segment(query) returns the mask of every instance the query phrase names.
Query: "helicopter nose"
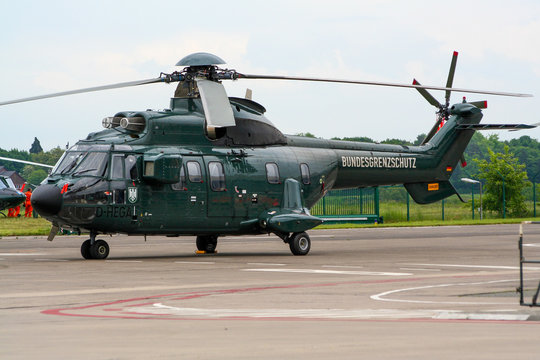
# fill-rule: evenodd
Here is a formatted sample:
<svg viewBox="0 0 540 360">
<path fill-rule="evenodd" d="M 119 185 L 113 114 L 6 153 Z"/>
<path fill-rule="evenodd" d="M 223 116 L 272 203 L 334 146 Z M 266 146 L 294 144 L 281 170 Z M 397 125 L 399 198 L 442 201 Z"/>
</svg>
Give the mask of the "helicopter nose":
<svg viewBox="0 0 540 360">
<path fill-rule="evenodd" d="M 58 214 L 62 206 L 62 199 L 61 190 L 54 185 L 48 184 L 38 186 L 32 194 L 31 199 L 31 204 L 40 215 L 45 216 L 50 216 Z"/>
</svg>

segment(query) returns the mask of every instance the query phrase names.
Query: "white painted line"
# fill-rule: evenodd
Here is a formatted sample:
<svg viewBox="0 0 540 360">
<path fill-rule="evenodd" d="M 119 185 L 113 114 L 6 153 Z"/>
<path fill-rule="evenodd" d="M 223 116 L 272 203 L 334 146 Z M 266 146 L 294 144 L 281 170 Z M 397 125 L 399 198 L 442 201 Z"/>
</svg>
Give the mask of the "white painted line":
<svg viewBox="0 0 540 360">
<path fill-rule="evenodd" d="M 501 314 L 479 313 L 472 313 L 450 312 L 441 312 L 441 313 L 433 317 L 434 319 L 455 320 L 483 320 L 506 321 L 526 321 L 531 316 L 528 314 Z"/>
<path fill-rule="evenodd" d="M 46 255 L 45 253 L 0 253 L 0 256 L 39 256 Z"/>
<path fill-rule="evenodd" d="M 349 265 L 351 266 L 345 265 L 322 265 L 322 267 L 329 268 L 365 268 L 362 266 L 355 266 Z"/>
<path fill-rule="evenodd" d="M 493 304 L 500 305 L 508 305 L 508 303 L 479 302 L 468 302 L 446 301 L 439 301 L 417 300 L 397 299 L 393 299 L 387 298 L 387 296 L 398 293 L 411 291 L 445 287 L 458 286 L 480 285 L 487 284 L 506 282 L 514 282 L 517 280 L 494 280 L 496 281 L 491 281 L 471 283 L 458 283 L 442 284 L 425 286 L 392 290 L 384 292 L 374 295 L 370 296 L 371 299 L 380 301 L 395 302 L 411 303 L 432 304 L 461 304 L 459 305 L 468 304 L 479 304 L 484 305 L 488 304 L 493 305 Z"/>
<path fill-rule="evenodd" d="M 211 264 L 215 264 L 215 262 L 211 262 L 197 261 L 175 261 L 175 263 L 180 264 L 204 264 L 208 265 Z"/>
<path fill-rule="evenodd" d="M 417 271 L 441 271 L 441 269 L 434 269 L 418 268 L 400 268 L 400 270 Z"/>
<path fill-rule="evenodd" d="M 262 266 L 285 266 L 288 264 L 276 263 L 247 263 L 247 265 Z"/>
<path fill-rule="evenodd" d="M 60 259 L 34 259 L 34 261 L 45 262 L 67 262 L 70 260 Z"/>
<path fill-rule="evenodd" d="M 452 267 L 459 268 L 457 267 L 465 268 L 469 268 L 490 269 L 500 269 L 515 270 L 519 270 L 519 266 L 507 266 L 485 265 L 473 265 L 451 264 L 404 264 L 407 265 L 423 266 L 446 267 Z M 540 267 L 528 267 L 529 270 L 540 270 Z"/>
<path fill-rule="evenodd" d="M 540 244 L 523 244 L 523 246 L 528 247 L 540 247 Z"/>
<path fill-rule="evenodd" d="M 242 269 L 242 271 L 265 272 L 274 272 L 297 273 L 319 274 L 342 275 L 355 275 L 378 276 L 409 276 L 414 274 L 406 273 L 377 272 L 359 271 L 331 270 L 309 269 L 286 269 L 263 268 L 259 269 Z"/>
<path fill-rule="evenodd" d="M 168 306 L 161 303 L 156 303 L 151 306 L 145 306 L 128 308 L 130 312 L 145 314 L 168 315 L 187 317 L 223 318 L 232 317 L 267 318 L 316 318 L 339 319 L 375 319 L 379 318 L 394 319 L 427 318 L 432 318 L 440 313 L 435 310 L 408 310 L 386 309 L 218 309 L 188 308 Z"/>
</svg>

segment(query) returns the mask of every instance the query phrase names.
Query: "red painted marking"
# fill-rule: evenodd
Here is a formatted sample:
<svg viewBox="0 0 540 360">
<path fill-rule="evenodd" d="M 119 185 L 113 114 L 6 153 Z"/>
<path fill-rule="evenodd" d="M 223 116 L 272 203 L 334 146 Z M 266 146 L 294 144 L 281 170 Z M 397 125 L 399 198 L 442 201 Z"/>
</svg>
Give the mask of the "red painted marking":
<svg viewBox="0 0 540 360">
<path fill-rule="evenodd" d="M 199 320 L 214 321 L 218 320 L 267 321 L 311 321 L 384 322 L 416 322 L 461 323 L 465 322 L 474 323 L 519 324 L 539 325 L 540 321 L 500 320 L 472 320 L 450 319 L 414 318 L 406 319 L 344 319 L 281 317 L 263 317 L 257 318 L 245 316 L 235 316 L 215 318 L 177 317 L 166 313 L 162 315 L 156 314 L 125 311 L 126 308 L 140 306 L 151 305 L 155 302 L 141 302 L 141 300 L 160 299 L 185 300 L 214 295 L 232 294 L 245 292 L 266 291 L 280 289 L 294 289 L 339 286 L 347 285 L 374 284 L 419 281 L 424 278 L 409 278 L 407 279 L 393 279 L 337 282 L 313 284 L 300 284 L 262 287 L 242 288 L 166 294 L 121 300 L 99 304 L 87 305 L 78 307 L 51 309 L 42 311 L 43 314 L 76 317 L 150 320 L 179 320 L 190 321 Z M 117 315 L 75 313 L 76 310 L 97 309 L 108 312 L 118 311 Z M 460 275 L 462 276 L 449 276 L 449 278 L 462 278 L 474 276 Z M 117 308 L 121 304 L 125 304 L 125 308 Z"/>
</svg>

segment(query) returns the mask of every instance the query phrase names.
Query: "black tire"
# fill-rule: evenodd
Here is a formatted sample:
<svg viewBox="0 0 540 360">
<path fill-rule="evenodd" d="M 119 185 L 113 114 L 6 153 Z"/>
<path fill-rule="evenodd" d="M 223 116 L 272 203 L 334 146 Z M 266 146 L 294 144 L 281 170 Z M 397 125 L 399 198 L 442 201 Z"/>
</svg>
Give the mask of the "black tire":
<svg viewBox="0 0 540 360">
<path fill-rule="evenodd" d="M 90 247 L 90 252 L 93 260 L 94 259 L 105 259 L 108 257 L 109 253 L 109 246 L 106 241 L 102 240 L 97 240 L 94 245 Z"/>
<path fill-rule="evenodd" d="M 197 236 L 196 241 L 196 246 L 199 251 L 204 251 L 207 253 L 215 253 L 215 252 L 217 245 L 217 238 L 219 238 L 215 235 L 205 235 L 203 236 Z"/>
<path fill-rule="evenodd" d="M 307 233 L 302 232 L 300 233 L 294 233 L 289 239 L 289 246 L 292 254 L 297 255 L 306 255 L 310 252 L 311 243 L 310 239 Z"/>
<path fill-rule="evenodd" d="M 89 239 L 85 241 L 84 241 L 81 246 L 81 254 L 84 259 L 91 259 L 92 257 L 90 249 L 91 247 L 91 240 Z"/>
</svg>

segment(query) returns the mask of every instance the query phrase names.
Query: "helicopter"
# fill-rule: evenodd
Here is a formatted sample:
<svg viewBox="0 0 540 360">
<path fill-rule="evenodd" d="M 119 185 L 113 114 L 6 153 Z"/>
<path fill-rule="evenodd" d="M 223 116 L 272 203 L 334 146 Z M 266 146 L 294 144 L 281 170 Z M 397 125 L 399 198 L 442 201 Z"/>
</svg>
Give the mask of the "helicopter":
<svg viewBox="0 0 540 360">
<path fill-rule="evenodd" d="M 89 232 L 89 238 L 81 244 L 81 255 L 86 259 L 106 259 L 110 251 L 108 243 L 97 237 L 101 234 L 122 233 L 132 235 L 196 236 L 196 246 L 199 252 L 214 253 L 220 236 L 273 233 L 286 243 L 293 255 L 307 255 L 311 248 L 311 240 L 306 231 L 320 224 L 323 220 L 310 214 L 309 209 L 330 190 L 403 184 L 416 203 L 427 204 L 458 194 L 449 180 L 474 132 L 483 129 L 519 129 L 535 127 L 523 124 L 503 125 L 480 124 L 486 101 L 450 104 L 451 91 L 521 97 L 533 95 L 452 88 L 457 56 L 454 52 L 446 87 L 424 86 L 414 80 L 412 85 L 391 83 L 268 75 L 250 75 L 218 67 L 226 62 L 210 53 L 194 53 L 183 58 L 177 63 L 183 70 L 153 78 L 37 96 L 0 103 L 4 105 L 60 96 L 156 83 L 179 82 L 167 110 L 123 111 L 102 119 L 103 130 L 91 133 L 66 151 L 43 182 L 34 190 L 31 200 L 34 210 L 53 224 L 48 240 L 52 240 L 60 228 Z M 419 147 L 319 139 L 284 134 L 264 115 L 266 107 L 252 100 L 249 88 L 245 98 L 228 97 L 222 81 L 243 79 L 265 79 L 328 82 L 414 88 L 437 109 L 437 120 Z M 426 90 L 441 90 L 446 92 L 444 103 L 440 103 Z"/>
<path fill-rule="evenodd" d="M 8 208 L 13 208 L 21 204 L 26 198 L 23 192 L 17 189 L 15 185 L 11 179 L 5 176 L 0 175 L 0 212 Z M 0 160 L 23 163 L 25 164 L 44 167 L 48 168 L 52 168 L 52 166 L 40 163 L 38 163 L 22 160 L 3 157 L 0 157 Z"/>
</svg>

